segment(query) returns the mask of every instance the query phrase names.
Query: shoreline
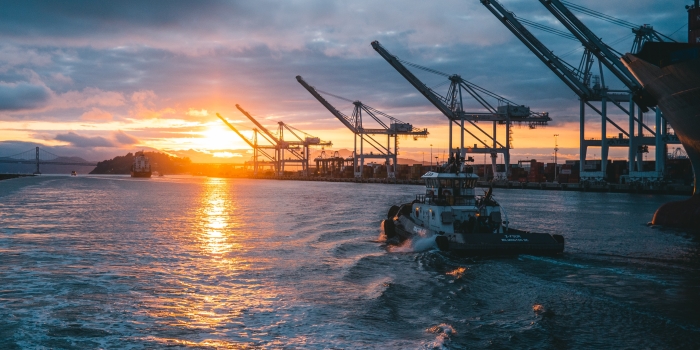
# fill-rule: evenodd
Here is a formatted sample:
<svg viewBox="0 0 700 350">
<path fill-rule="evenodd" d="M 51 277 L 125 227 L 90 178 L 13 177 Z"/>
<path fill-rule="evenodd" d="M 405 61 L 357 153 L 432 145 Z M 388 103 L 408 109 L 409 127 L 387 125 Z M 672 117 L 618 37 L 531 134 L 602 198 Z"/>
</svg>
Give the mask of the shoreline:
<svg viewBox="0 0 700 350">
<path fill-rule="evenodd" d="M 492 182 L 486 181 L 478 181 L 476 186 L 483 187 L 489 187 L 491 184 L 495 188 L 538 190 L 593 192 L 628 193 L 654 194 L 667 195 L 684 195 L 691 196 L 693 193 L 693 186 L 680 185 L 676 184 L 650 183 L 617 184 L 588 182 L 578 183 L 545 183 L 506 181 L 501 180 Z M 234 176 L 230 177 L 222 176 L 224 178 L 244 178 L 270 180 L 303 181 L 341 182 L 350 183 L 390 184 L 407 185 L 424 185 L 424 180 L 404 179 L 372 178 L 341 178 L 319 177 L 283 176 Z"/>
<path fill-rule="evenodd" d="M 478 181 L 477 186 L 486 188 L 492 185 L 494 188 L 536 190 L 565 191 L 594 192 L 625 193 L 669 195 L 693 196 L 693 186 L 676 184 L 648 183 L 619 184 L 600 182 L 567 183 L 531 182 L 523 182 L 498 180 L 493 182 L 485 181 Z M 299 181 L 316 182 L 314 181 L 369 184 L 409 185 L 424 186 L 424 180 L 420 179 L 361 178 L 308 177 L 288 175 L 284 176 L 263 175 L 259 176 L 244 175 L 238 176 L 223 176 L 180 174 L 184 176 L 226 178 L 238 178 L 268 180 Z M 37 177 L 33 174 L 0 174 L 0 181 L 10 179 L 26 177 Z M 118 174 L 105 174 L 109 176 Z"/>
<path fill-rule="evenodd" d="M 0 174 L 0 181 L 5 180 L 23 177 L 32 177 L 37 175 L 31 174 Z"/>
</svg>

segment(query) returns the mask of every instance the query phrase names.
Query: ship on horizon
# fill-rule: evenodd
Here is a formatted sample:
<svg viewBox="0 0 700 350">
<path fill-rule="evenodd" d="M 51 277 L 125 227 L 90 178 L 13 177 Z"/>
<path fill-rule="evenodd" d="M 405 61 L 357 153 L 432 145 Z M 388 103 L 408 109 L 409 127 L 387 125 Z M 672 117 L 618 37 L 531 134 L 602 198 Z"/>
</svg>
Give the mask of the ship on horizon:
<svg viewBox="0 0 700 350">
<path fill-rule="evenodd" d="M 135 154 L 133 163 L 131 169 L 131 177 L 146 178 L 150 178 L 152 175 L 151 166 L 148 158 L 145 156 L 143 151 L 139 151 Z"/>
</svg>

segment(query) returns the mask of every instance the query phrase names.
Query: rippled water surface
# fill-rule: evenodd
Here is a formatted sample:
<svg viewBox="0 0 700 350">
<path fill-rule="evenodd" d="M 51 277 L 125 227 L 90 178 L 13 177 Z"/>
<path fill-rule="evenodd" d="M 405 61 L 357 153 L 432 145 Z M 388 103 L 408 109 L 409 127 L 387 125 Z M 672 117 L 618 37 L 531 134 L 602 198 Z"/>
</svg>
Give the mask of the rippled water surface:
<svg viewBox="0 0 700 350">
<path fill-rule="evenodd" d="M 700 245 L 694 235 L 646 227 L 658 204 L 681 197 L 496 189 L 495 196 L 507 210 L 513 227 L 565 235 L 567 252 L 559 257 L 457 258 L 436 251 L 430 242 L 414 242 L 414 246 L 387 251 L 381 241 L 379 226 L 390 205 L 412 200 L 421 186 L 174 177 L 141 180 L 124 177 L 39 177 L 0 181 L 0 348 L 206 348 L 385 348 L 594 349 L 609 348 L 700 348 Z"/>
</svg>

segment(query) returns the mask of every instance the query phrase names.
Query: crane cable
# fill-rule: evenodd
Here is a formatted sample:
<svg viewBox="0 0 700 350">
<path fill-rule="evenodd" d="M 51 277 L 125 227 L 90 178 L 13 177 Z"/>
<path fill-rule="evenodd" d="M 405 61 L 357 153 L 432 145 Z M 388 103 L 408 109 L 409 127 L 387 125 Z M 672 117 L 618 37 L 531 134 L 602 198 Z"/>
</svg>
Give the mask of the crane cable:
<svg viewBox="0 0 700 350">
<path fill-rule="evenodd" d="M 565 0 L 560 1 L 574 11 L 589 15 L 590 16 L 614 24 L 631 29 L 641 28 L 642 26 L 599 12 L 570 2 Z M 654 33 L 671 41 L 676 42 L 673 39 L 655 30 L 653 30 Z"/>
<path fill-rule="evenodd" d="M 625 20 L 619 19 L 615 17 L 578 5 L 565 0 L 560 1 L 574 11 L 586 14 L 592 17 L 600 19 L 614 24 L 632 29 L 640 27 L 639 25 L 630 22 Z"/>
<path fill-rule="evenodd" d="M 504 97 L 490 91 L 466 80 L 460 77 L 459 79 L 461 83 L 473 89 L 483 93 L 502 102 L 509 103 L 513 105 L 518 105 Z M 449 77 L 453 76 L 446 73 L 430 68 L 425 67 L 402 59 L 396 56 L 394 56 L 398 61 L 406 65 L 410 66 L 429 72 L 439 75 Z M 444 82 L 443 82 L 435 86 L 440 86 L 444 85 Z M 438 94 L 444 101 L 446 98 Z"/>
<path fill-rule="evenodd" d="M 542 24 L 525 19 L 514 15 L 519 21 L 525 25 L 547 32 L 564 38 L 578 42 L 578 40 L 575 36 L 570 33 L 553 28 Z"/>
<path fill-rule="evenodd" d="M 406 123 L 398 119 L 378 110 L 371 107 L 359 101 L 353 101 L 349 99 L 327 92 L 317 89 L 315 89 L 317 92 L 337 98 L 351 103 L 360 102 L 360 104 L 373 112 L 381 115 L 395 122 L 400 122 L 398 123 L 406 124 Z"/>
</svg>

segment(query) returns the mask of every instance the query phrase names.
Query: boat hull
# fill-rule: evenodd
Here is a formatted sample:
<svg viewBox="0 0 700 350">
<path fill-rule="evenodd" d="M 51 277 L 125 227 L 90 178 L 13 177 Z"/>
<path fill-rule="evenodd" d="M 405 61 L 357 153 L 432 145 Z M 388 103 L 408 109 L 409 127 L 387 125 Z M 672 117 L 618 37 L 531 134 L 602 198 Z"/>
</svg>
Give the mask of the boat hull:
<svg viewBox="0 0 700 350">
<path fill-rule="evenodd" d="M 150 178 L 152 175 L 151 171 L 145 172 L 132 171 L 131 173 L 131 177 L 140 178 Z"/>
<path fill-rule="evenodd" d="M 695 58 L 680 61 L 676 63 L 670 63 L 672 54 L 684 51 L 692 53 L 694 49 L 686 44 L 670 43 L 647 43 L 639 55 L 627 54 L 623 56 L 622 61 L 644 88 L 656 101 L 665 118 L 673 128 L 689 158 L 694 172 L 694 193 L 691 199 L 684 201 L 667 203 L 658 209 L 653 218 L 652 224 L 659 225 L 686 228 L 700 228 L 700 218 L 695 213 L 700 213 L 700 195 L 697 190 L 698 181 L 697 177 L 700 173 L 700 61 L 695 50 Z"/>
<path fill-rule="evenodd" d="M 511 229 L 506 233 L 481 233 L 459 234 L 433 232 L 417 224 L 409 217 L 401 215 L 393 219 L 395 234 L 394 238 L 399 237 L 399 241 L 417 236 L 424 237 L 434 236 L 440 250 L 460 255 L 508 255 L 517 254 L 550 255 L 562 253 L 564 249 L 564 240 L 562 236 L 543 233 L 535 233 Z"/>
</svg>

